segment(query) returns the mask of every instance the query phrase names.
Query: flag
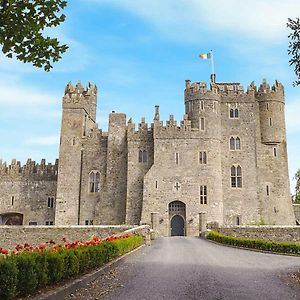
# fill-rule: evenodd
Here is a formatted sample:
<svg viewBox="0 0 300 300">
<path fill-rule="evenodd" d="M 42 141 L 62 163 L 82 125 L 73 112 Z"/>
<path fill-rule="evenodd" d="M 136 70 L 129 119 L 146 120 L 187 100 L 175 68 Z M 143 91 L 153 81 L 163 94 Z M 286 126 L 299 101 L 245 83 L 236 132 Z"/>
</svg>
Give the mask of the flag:
<svg viewBox="0 0 300 300">
<path fill-rule="evenodd" d="M 201 54 L 200 53 L 199 58 L 204 59 L 211 59 L 211 53 L 204 53 L 206 54 Z"/>
</svg>

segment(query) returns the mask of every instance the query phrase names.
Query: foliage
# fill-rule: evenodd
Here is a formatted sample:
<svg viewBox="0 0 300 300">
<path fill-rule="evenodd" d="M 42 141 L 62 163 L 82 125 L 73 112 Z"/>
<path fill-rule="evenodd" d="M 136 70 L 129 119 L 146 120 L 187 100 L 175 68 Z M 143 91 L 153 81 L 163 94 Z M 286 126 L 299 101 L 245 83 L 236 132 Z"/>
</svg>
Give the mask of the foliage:
<svg viewBox="0 0 300 300">
<path fill-rule="evenodd" d="M 299 17 L 294 20 L 290 18 L 288 18 L 288 20 L 287 27 L 292 30 L 288 36 L 290 40 L 288 48 L 288 54 L 292 56 L 290 60 L 289 61 L 290 65 L 294 65 L 294 70 L 295 74 L 297 77 L 296 81 L 294 81 L 293 85 L 296 86 L 296 85 L 300 85 L 300 21 Z"/>
<path fill-rule="evenodd" d="M 15 257 L 17 269 L 18 269 L 18 279 L 17 288 L 18 292 L 21 296 L 32 293 L 36 288 L 38 284 L 37 274 L 35 273 L 36 267 L 35 257 L 31 254 L 33 253 L 26 253 L 23 255 L 17 256 Z"/>
<path fill-rule="evenodd" d="M 95 236 L 90 240 L 85 242 L 78 241 L 72 242 L 67 242 L 65 238 L 63 243 L 57 243 L 51 240 L 36 247 L 27 244 L 23 245 L 17 244 L 14 250 L 10 251 L 0 247 L 0 299 L 11 299 L 18 295 L 24 296 L 33 292 L 42 287 L 56 283 L 63 279 L 68 279 L 93 269 L 101 266 L 110 260 L 127 252 L 143 244 L 144 240 L 142 236 L 134 236 L 125 235 L 118 237 L 108 237 L 103 241 L 99 238 Z"/>
<path fill-rule="evenodd" d="M 12 58 L 14 53 L 17 59 L 25 63 L 31 63 L 36 67 L 43 67 L 45 71 L 49 71 L 52 67 L 52 62 L 56 62 L 60 59 L 62 54 L 68 49 L 68 45 L 61 45 L 57 38 L 51 38 L 48 36 L 44 36 L 44 30 L 48 28 L 55 27 L 61 24 L 65 19 L 65 14 L 59 14 L 60 10 L 66 7 L 68 1 L 58 0 L 0 0 L 0 43 L 2 46 L 2 51 L 7 57 Z"/>
<path fill-rule="evenodd" d="M 296 173 L 294 178 L 295 178 L 296 182 L 295 193 L 296 191 L 295 198 L 295 203 L 300 203 L 300 169 L 298 169 L 298 171 Z"/>
<path fill-rule="evenodd" d="M 289 254 L 293 254 L 300 255 L 300 243 L 288 242 L 276 242 L 267 240 L 263 240 L 248 238 L 243 238 L 230 236 L 221 234 L 217 232 L 209 232 L 207 236 L 208 239 L 213 240 L 217 242 L 234 246 L 257 249 L 260 250 L 276 252 Z"/>
<path fill-rule="evenodd" d="M 9 257 L 7 258 L 0 258 L 0 299 L 11 299 L 16 296 L 17 288 L 17 279 L 18 269 L 17 269 L 15 260 L 14 260 Z"/>
</svg>

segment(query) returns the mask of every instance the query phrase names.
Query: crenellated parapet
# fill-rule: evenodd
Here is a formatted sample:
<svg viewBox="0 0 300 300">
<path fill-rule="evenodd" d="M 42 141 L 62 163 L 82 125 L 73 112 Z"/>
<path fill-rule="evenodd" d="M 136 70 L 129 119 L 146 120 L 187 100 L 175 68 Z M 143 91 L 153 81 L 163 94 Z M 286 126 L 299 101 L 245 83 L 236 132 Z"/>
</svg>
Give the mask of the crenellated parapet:
<svg viewBox="0 0 300 300">
<path fill-rule="evenodd" d="M 42 159 L 40 163 L 36 163 L 36 162 L 30 159 L 27 160 L 26 164 L 22 166 L 20 162 L 15 159 L 12 159 L 11 164 L 7 165 L 7 163 L 0 160 L 0 175 L 5 176 L 5 175 L 10 176 L 35 177 L 38 179 L 51 179 L 56 180 L 57 176 L 58 168 L 58 158 L 54 164 L 49 163 L 47 164 L 45 159 Z"/>
<path fill-rule="evenodd" d="M 130 118 L 127 124 L 127 135 L 128 141 L 146 140 L 153 139 L 153 129 L 154 125 L 152 122 L 150 126 L 148 125 L 150 124 L 146 123 L 144 116 L 143 118 L 142 116 L 140 124 L 139 122 L 138 125 L 137 130 L 135 123 L 132 122 L 132 118 L 131 120 Z"/>
<path fill-rule="evenodd" d="M 88 114 L 95 120 L 96 113 L 97 95 L 97 89 L 96 85 L 95 85 L 90 82 L 86 88 L 82 86 L 81 82 L 78 82 L 74 87 L 70 81 L 65 88 L 65 92 L 63 98 L 63 107 L 64 109 L 73 108 L 81 108 L 85 109 Z"/>
<path fill-rule="evenodd" d="M 285 102 L 284 97 L 284 88 L 282 84 L 278 81 L 276 80 L 274 84 L 270 87 L 270 86 L 265 79 L 264 79 L 260 85 L 256 93 L 256 98 L 257 96 L 258 101 L 277 101 L 283 103 Z"/>
</svg>

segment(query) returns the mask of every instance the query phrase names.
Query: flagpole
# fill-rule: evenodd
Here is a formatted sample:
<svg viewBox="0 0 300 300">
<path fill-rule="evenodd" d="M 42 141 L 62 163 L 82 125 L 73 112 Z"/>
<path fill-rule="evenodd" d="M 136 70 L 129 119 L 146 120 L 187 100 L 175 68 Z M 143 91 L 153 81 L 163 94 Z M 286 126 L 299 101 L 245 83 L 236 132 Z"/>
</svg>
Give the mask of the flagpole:
<svg viewBox="0 0 300 300">
<path fill-rule="evenodd" d="M 210 51 L 211 55 L 211 60 L 210 58 L 211 62 L 211 82 L 214 83 L 215 83 L 216 76 L 215 73 L 214 66 L 214 62 L 213 51 L 212 50 Z"/>
</svg>

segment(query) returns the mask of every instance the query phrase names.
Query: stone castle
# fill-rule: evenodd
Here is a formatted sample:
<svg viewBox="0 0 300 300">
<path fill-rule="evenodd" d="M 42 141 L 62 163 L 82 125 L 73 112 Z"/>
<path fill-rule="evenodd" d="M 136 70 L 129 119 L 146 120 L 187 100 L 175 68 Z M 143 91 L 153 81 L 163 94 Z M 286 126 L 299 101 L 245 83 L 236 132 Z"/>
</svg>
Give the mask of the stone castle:
<svg viewBox="0 0 300 300">
<path fill-rule="evenodd" d="M 161 235 L 198 235 L 200 222 L 230 225 L 266 224 L 295 225 L 295 218 L 290 197 L 286 141 L 284 88 L 277 80 L 272 87 L 264 80 L 258 88 L 252 82 L 245 91 L 240 83 L 216 83 L 213 77 L 209 87 L 206 83 L 186 81 L 184 96 L 185 113 L 182 121 L 178 124 L 172 115 L 165 124 L 160 120 L 159 106 L 155 107 L 153 124 L 147 125 L 143 117 L 137 127 L 122 113 L 113 112 L 109 114 L 108 133 L 98 129 L 96 121 L 97 87 L 90 83 L 86 89 L 79 82 L 75 87 L 70 83 L 66 86 L 63 103 L 59 159 L 53 166 L 42 161 L 39 165 L 29 159 L 23 167 L 15 159 L 9 166 L 0 162 L 0 224 L 49 225 L 149 224 Z"/>
</svg>

